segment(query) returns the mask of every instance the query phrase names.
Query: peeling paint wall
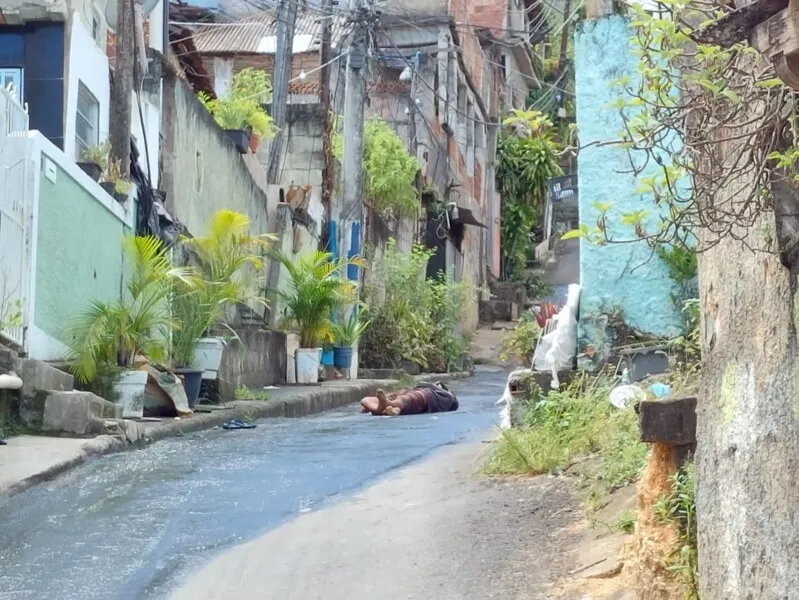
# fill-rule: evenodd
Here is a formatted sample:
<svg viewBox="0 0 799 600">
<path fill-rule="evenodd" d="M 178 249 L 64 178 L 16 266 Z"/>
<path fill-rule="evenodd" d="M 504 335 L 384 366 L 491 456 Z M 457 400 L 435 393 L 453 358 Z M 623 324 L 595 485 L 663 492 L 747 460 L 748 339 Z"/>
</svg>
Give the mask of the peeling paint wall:
<svg viewBox="0 0 799 600">
<path fill-rule="evenodd" d="M 614 307 L 622 310 L 624 321 L 632 328 L 659 336 L 672 336 L 680 330 L 680 315 L 671 298 L 671 292 L 674 286 L 663 263 L 645 243 L 610 244 L 601 247 L 581 239 L 580 252 L 580 278 L 582 289 L 580 308 L 582 339 L 590 338 L 587 323 L 591 314 Z M 582 23 L 575 34 L 576 98 L 577 121 L 581 145 L 616 138 L 623 124 L 617 109 L 607 106 L 618 98 L 611 83 L 622 76 L 634 76 L 637 72 L 637 58 L 631 53 L 630 40 L 631 32 L 627 19 L 616 15 Z M 647 224 L 653 228 L 657 227 L 658 218 L 651 196 L 637 192 L 638 179 L 629 173 L 630 161 L 627 150 L 614 146 L 589 146 L 580 151 L 578 163 L 580 223 L 594 229 L 600 214 L 594 204 L 612 202 L 613 206 L 608 215 L 608 229 L 611 237 L 629 241 L 633 236 L 632 228 L 621 224 L 622 214 L 642 209 L 650 211 Z"/>
</svg>

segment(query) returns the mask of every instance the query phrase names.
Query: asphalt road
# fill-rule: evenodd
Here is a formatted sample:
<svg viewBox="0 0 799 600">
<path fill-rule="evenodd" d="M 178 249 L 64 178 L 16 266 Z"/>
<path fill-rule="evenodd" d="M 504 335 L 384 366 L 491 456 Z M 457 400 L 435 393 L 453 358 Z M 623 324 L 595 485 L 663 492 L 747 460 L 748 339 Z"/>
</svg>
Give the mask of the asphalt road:
<svg viewBox="0 0 799 600">
<path fill-rule="evenodd" d="M 161 442 L 140 450 L 99 458 L 53 482 L 0 501 L 0 600 L 125 600 L 179 598 L 481 598 L 490 596 L 465 594 L 466 588 L 429 590 L 432 581 L 445 586 L 447 581 L 505 581 L 519 553 L 519 519 L 539 519 L 543 515 L 555 515 L 569 501 L 562 491 L 536 485 L 487 484 L 472 476 L 479 450 L 497 421 L 496 401 L 505 383 L 504 372 L 482 373 L 455 386 L 461 409 L 455 413 L 395 418 L 363 417 L 354 407 L 298 420 L 267 420 L 251 431 L 215 430 Z M 411 572 L 428 574 L 405 593 L 409 565 L 417 565 Z M 387 572 L 396 587 L 374 594 Z M 244 571 L 230 570 L 230 559 L 250 552 L 249 561 L 236 560 Z M 543 558 L 547 558 L 547 541 L 536 536 Z M 205 581 L 204 593 L 185 586 Z M 359 573 L 370 574 L 355 586 L 352 579 Z M 464 559 L 463 549 L 479 556 Z M 429 555 L 422 545 L 439 548 Z M 482 576 L 478 565 L 487 560 Z M 260 577 L 268 571 L 270 583 Z M 451 546 L 461 539 L 457 552 Z"/>
</svg>

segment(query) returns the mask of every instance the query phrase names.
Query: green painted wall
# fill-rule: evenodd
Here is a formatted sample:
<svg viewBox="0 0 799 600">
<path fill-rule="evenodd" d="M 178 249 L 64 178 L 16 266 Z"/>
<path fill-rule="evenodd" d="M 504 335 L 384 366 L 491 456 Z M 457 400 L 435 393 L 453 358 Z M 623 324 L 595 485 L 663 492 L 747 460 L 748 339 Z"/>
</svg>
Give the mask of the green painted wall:
<svg viewBox="0 0 799 600">
<path fill-rule="evenodd" d="M 67 343 L 64 334 L 64 325 L 87 306 L 91 300 L 111 300 L 119 297 L 124 264 L 122 246 L 123 237 L 132 233 L 118 218 L 97 200 L 56 163 L 56 183 L 52 182 L 44 176 L 44 154 L 40 176 L 35 302 L 33 323 L 50 336 Z"/>
</svg>

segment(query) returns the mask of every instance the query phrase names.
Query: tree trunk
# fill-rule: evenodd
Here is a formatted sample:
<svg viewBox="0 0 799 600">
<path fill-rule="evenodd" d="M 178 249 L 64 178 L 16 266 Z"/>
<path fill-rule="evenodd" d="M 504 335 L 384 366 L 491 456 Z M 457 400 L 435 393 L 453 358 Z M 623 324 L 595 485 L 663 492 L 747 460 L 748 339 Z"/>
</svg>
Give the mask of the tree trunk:
<svg viewBox="0 0 799 600">
<path fill-rule="evenodd" d="M 697 498 L 701 598 L 706 599 L 796 599 L 799 588 L 799 378 L 794 299 L 796 291 L 796 273 L 791 273 L 774 254 L 754 253 L 729 237 L 699 256 L 704 362 L 701 399 L 698 405 Z M 748 231 L 747 244 L 762 248 L 770 245 L 777 231 L 774 214 L 768 213 Z"/>
</svg>

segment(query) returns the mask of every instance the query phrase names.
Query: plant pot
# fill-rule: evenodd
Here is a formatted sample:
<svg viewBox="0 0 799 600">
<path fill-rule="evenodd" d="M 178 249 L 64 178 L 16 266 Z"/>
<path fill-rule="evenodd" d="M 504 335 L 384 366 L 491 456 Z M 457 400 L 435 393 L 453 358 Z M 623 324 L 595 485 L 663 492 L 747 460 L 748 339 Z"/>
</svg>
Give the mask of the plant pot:
<svg viewBox="0 0 799 600">
<path fill-rule="evenodd" d="M 251 133 L 249 141 L 249 149 L 253 152 L 251 153 L 256 153 L 260 142 L 260 138 L 257 134 Z"/>
<path fill-rule="evenodd" d="M 118 203 L 123 204 L 127 202 L 129 198 L 129 195 L 114 191 L 114 193 L 112 194 L 114 198 Z"/>
<path fill-rule="evenodd" d="M 301 349 L 296 350 L 295 355 L 296 381 L 299 384 L 314 384 L 318 383 L 319 377 L 320 357 L 321 353 L 321 348 Z"/>
<path fill-rule="evenodd" d="M 203 379 L 215 380 L 217 376 L 222 360 L 225 342 L 219 338 L 205 338 L 200 340 L 196 348 L 195 347 L 193 366 L 203 371 Z"/>
<path fill-rule="evenodd" d="M 225 130 L 228 136 L 234 144 L 240 154 L 246 154 L 248 150 L 250 141 L 249 137 L 246 131 L 239 129 L 237 130 Z"/>
<path fill-rule="evenodd" d="M 173 372 L 183 377 L 183 383 L 189 407 L 192 409 L 196 406 L 200 391 L 203 375 L 203 369 L 185 368 L 176 368 Z"/>
<path fill-rule="evenodd" d="M 335 363 L 335 351 L 332 349 L 323 349 L 321 353 L 321 364 L 324 366 L 333 366 Z"/>
<path fill-rule="evenodd" d="M 114 383 L 114 389 L 118 396 L 118 402 L 122 407 L 122 417 L 133 419 L 143 417 L 144 399 L 144 394 L 148 379 L 148 375 L 147 371 L 129 370 L 124 372 L 120 379 Z"/>
<path fill-rule="evenodd" d="M 353 347 L 336 347 L 334 350 L 334 366 L 338 369 L 350 369 L 352 365 L 353 353 Z"/>
<path fill-rule="evenodd" d="M 95 163 L 89 162 L 78 162 L 77 164 L 79 168 L 92 178 L 95 182 L 99 181 L 102 174 L 103 170 L 101 166 Z"/>
<path fill-rule="evenodd" d="M 113 197 L 115 193 L 115 184 L 112 182 L 103 181 L 105 182 L 100 182 L 100 186 L 111 196 Z"/>
</svg>

